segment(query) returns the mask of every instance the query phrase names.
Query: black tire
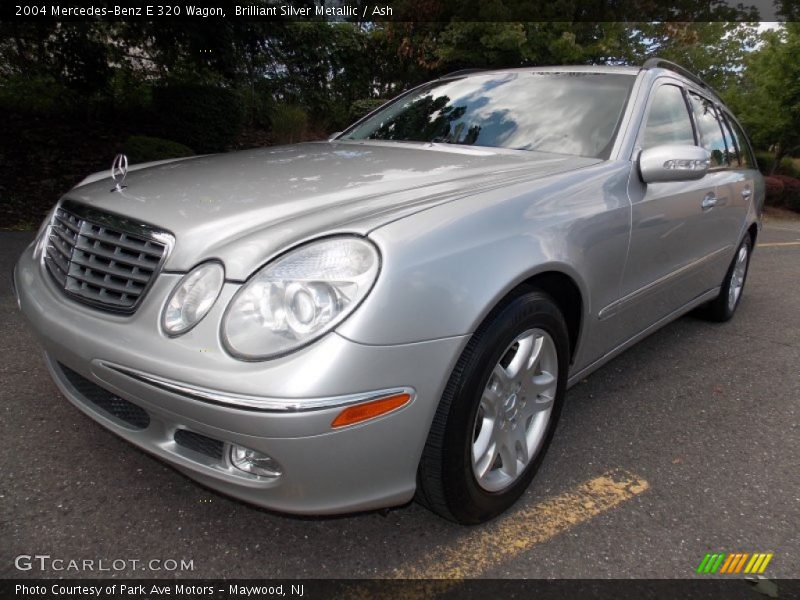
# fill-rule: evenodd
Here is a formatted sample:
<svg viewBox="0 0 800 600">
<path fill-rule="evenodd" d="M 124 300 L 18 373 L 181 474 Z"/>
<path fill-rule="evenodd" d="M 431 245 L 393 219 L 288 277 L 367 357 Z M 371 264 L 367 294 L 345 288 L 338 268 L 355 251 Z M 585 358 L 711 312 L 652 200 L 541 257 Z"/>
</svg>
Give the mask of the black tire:
<svg viewBox="0 0 800 600">
<path fill-rule="evenodd" d="M 568 331 L 563 315 L 551 297 L 541 291 L 527 290 L 496 308 L 474 334 L 455 366 L 435 415 L 418 470 L 417 485 L 417 501 L 446 519 L 464 524 L 478 524 L 492 519 L 510 507 L 528 487 L 543 460 L 557 424 L 566 388 L 569 359 L 569 342 Z M 472 469 L 472 445 L 475 420 L 483 391 L 495 366 L 518 335 L 531 328 L 541 329 L 548 333 L 555 345 L 558 366 L 557 385 L 551 413 L 541 445 L 517 479 L 506 488 L 496 492 L 485 491 L 478 483 Z"/>
<path fill-rule="evenodd" d="M 738 247 L 727 272 L 721 287 L 719 295 L 715 299 L 703 306 L 698 311 L 698 315 L 704 319 L 716 322 L 726 322 L 732 318 L 742 298 L 752 252 L 752 240 L 750 235 L 746 235 L 744 239 Z M 747 253 L 745 263 L 745 269 L 740 291 L 734 302 L 731 305 L 730 298 L 731 288 L 734 283 L 734 274 L 738 259 L 743 248 L 745 248 Z"/>
</svg>

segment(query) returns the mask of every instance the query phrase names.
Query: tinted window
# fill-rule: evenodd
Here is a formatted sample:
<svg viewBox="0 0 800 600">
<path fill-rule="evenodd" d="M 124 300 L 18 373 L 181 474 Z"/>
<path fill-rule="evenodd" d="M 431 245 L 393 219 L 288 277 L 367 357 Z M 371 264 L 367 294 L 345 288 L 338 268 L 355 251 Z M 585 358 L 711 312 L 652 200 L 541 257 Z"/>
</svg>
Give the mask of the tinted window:
<svg viewBox="0 0 800 600">
<path fill-rule="evenodd" d="M 670 85 L 663 85 L 656 90 L 650 109 L 644 133 L 643 147 L 648 148 L 663 144 L 683 144 L 694 145 L 695 141 L 691 122 L 683 96 L 680 88 Z"/>
<path fill-rule="evenodd" d="M 711 153 L 711 167 L 727 166 L 726 156 L 727 150 L 721 127 L 717 119 L 716 111 L 711 103 L 703 98 L 695 94 L 690 92 L 689 96 L 701 138 L 701 145 Z"/>
<path fill-rule="evenodd" d="M 446 143 L 549 152 L 604 158 L 608 156 L 634 79 L 630 74 L 513 72 L 476 75 L 430 83 L 402 97 L 344 134 L 342 139 L 371 139 Z"/>
<path fill-rule="evenodd" d="M 748 142 L 741 128 L 733 119 L 726 117 L 726 120 L 730 125 L 739 153 L 741 168 L 755 168 L 755 162 L 750 152 L 751 152 Z"/>
</svg>

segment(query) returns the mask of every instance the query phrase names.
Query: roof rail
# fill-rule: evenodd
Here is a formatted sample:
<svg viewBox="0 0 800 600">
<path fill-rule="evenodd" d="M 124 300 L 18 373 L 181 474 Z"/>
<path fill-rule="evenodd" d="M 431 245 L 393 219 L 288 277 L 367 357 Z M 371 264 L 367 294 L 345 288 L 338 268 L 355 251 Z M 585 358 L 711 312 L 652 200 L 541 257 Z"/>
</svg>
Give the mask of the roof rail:
<svg viewBox="0 0 800 600">
<path fill-rule="evenodd" d="M 451 77 L 464 75 L 487 71 L 485 69 L 473 68 L 469 68 L 467 69 L 463 69 L 451 72 L 441 76 L 437 79 L 442 79 Z"/>
<path fill-rule="evenodd" d="M 694 83 L 713 93 L 719 99 L 719 94 L 709 85 L 692 72 L 682 66 L 670 61 L 656 57 L 646 60 L 642 67 L 644 69 L 662 68 L 671 70 L 685 77 Z"/>
</svg>

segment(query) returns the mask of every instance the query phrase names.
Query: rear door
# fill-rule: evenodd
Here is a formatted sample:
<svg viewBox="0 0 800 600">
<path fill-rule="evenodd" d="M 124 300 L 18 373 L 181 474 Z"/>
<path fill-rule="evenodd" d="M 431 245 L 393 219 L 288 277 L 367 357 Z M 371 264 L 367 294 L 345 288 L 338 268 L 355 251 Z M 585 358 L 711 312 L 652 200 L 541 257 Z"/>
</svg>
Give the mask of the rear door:
<svg viewBox="0 0 800 600">
<path fill-rule="evenodd" d="M 690 90 L 688 95 L 702 145 L 712 154 L 712 164 L 707 179 L 714 184 L 714 197 L 706 200 L 703 205 L 701 225 L 696 235 L 703 240 L 704 252 L 714 257 L 708 262 L 704 287 L 708 289 L 721 285 L 741 235 L 753 182 L 747 183 L 746 171 L 740 168 L 740 161 L 732 133 L 720 107 L 706 97 Z"/>
<path fill-rule="evenodd" d="M 756 188 L 756 180 L 760 175 L 749 143 L 741 127 L 728 111 L 722 110 L 723 117 L 732 141 L 736 155 L 731 161 L 731 168 L 737 171 L 741 178 L 737 201 L 741 203 L 741 207 L 745 212 L 749 210 L 751 204 L 755 202 Z M 746 223 L 743 216 L 740 224 L 739 238 L 743 235 L 743 229 Z"/>
</svg>

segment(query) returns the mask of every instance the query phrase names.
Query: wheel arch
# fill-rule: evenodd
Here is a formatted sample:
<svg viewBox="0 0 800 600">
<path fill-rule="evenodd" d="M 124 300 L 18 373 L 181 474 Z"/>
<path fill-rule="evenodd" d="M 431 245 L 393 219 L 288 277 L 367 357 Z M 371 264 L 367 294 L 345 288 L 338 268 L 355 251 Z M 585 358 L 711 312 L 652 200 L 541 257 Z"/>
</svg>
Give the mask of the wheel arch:
<svg viewBox="0 0 800 600">
<path fill-rule="evenodd" d="M 584 319 L 584 301 L 578 284 L 568 275 L 560 271 L 548 271 L 532 276 L 524 282 L 524 286 L 542 290 L 553 298 L 561 311 L 566 322 L 569 334 L 570 362 L 574 361 L 579 343 Z"/>
<path fill-rule="evenodd" d="M 755 248 L 758 232 L 758 225 L 756 222 L 750 224 L 746 232 L 750 235 L 752 246 L 750 247 Z"/>
<path fill-rule="evenodd" d="M 561 269 L 551 267 L 527 276 L 520 281 L 512 284 L 508 290 L 485 311 L 480 322 L 484 322 L 493 314 L 509 302 L 520 295 L 532 290 L 539 290 L 551 296 L 561 311 L 567 325 L 569 337 L 570 363 L 574 361 L 579 347 L 585 321 L 585 312 L 588 306 L 586 296 L 578 282 L 577 278 Z"/>
</svg>

